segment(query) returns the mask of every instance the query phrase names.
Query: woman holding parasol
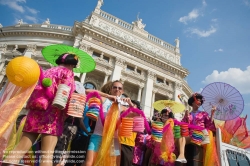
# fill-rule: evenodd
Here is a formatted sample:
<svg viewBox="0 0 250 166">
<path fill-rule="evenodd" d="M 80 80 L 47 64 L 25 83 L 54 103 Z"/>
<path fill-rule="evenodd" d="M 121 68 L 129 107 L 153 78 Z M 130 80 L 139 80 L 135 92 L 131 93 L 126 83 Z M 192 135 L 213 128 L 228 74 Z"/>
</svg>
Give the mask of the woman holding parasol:
<svg viewBox="0 0 250 166">
<path fill-rule="evenodd" d="M 200 112 L 199 107 L 203 104 L 204 100 L 203 96 L 200 94 L 199 93 L 195 93 L 188 99 L 188 103 L 192 108 L 192 110 L 189 114 L 188 110 L 186 110 L 184 118 L 183 117 L 182 122 L 188 123 L 189 125 L 193 125 L 197 126 L 210 130 L 214 132 L 216 130 L 215 125 L 213 121 L 213 118 L 215 109 L 213 106 L 211 113 L 211 117 L 207 112 L 201 111 Z M 180 138 L 179 139 L 179 155 L 177 159 L 176 160 L 177 162 L 186 163 L 187 163 L 187 160 L 186 160 L 184 155 L 185 151 L 185 147 L 186 143 L 190 143 L 191 139 L 190 137 L 182 137 Z"/>
</svg>

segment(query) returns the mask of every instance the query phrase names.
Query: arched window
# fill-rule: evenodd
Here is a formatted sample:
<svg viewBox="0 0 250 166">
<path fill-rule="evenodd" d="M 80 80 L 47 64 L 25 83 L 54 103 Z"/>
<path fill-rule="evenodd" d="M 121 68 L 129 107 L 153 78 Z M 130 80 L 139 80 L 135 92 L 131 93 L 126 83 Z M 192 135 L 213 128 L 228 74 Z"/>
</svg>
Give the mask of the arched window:
<svg viewBox="0 0 250 166">
<path fill-rule="evenodd" d="M 84 84 L 84 88 L 87 89 L 96 89 L 96 87 L 93 83 L 87 82 Z"/>
</svg>

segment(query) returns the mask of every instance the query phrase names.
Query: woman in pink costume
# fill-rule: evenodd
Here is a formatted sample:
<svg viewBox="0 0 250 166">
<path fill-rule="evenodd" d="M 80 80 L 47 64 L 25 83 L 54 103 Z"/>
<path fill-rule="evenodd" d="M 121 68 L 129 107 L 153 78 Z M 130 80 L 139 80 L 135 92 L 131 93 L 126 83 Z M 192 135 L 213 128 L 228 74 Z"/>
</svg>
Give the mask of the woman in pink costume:
<svg viewBox="0 0 250 166">
<path fill-rule="evenodd" d="M 213 107 L 211 112 L 212 112 L 211 116 L 206 112 L 198 110 L 198 108 L 202 105 L 204 100 L 202 95 L 197 93 L 195 93 L 189 98 L 188 103 L 192 108 L 192 111 L 189 113 L 187 110 L 184 117 L 182 121 L 192 125 L 195 125 L 200 127 L 205 128 L 209 130 L 214 131 L 216 130 L 213 120 L 213 119 L 215 108 Z M 179 139 L 179 153 L 180 153 L 177 159 L 176 160 L 177 162 L 186 163 L 187 163 L 187 159 L 186 161 L 184 154 L 185 146 L 186 143 L 190 143 L 191 140 L 190 137 L 182 137 L 180 138 Z M 192 132 L 191 130 L 190 135 Z"/>
<path fill-rule="evenodd" d="M 38 93 L 38 95 L 31 95 L 29 102 L 42 96 L 42 95 L 51 94 L 46 96 L 48 98 L 49 104 L 45 111 L 40 110 L 30 109 L 27 118 L 23 131 L 23 133 L 20 141 L 13 151 L 13 153 L 10 153 L 5 160 L 5 162 L 17 163 L 21 160 L 24 155 L 30 148 L 37 138 L 40 133 L 42 141 L 41 150 L 41 156 L 40 166 L 52 166 L 52 162 L 53 152 L 59 136 L 62 134 L 64 123 L 66 116 L 66 109 L 60 110 L 59 108 L 52 106 L 52 102 L 55 96 L 59 84 L 65 84 L 70 87 L 70 95 L 75 89 L 74 77 L 73 68 L 75 68 L 78 62 L 77 56 L 72 54 L 61 54 L 56 61 L 57 67 L 50 68 L 44 72 L 44 78 L 51 78 L 52 82 L 51 86 L 47 87 L 43 93 Z M 36 86 L 40 86 L 41 82 Z M 31 164 L 30 162 L 25 164 Z"/>
</svg>

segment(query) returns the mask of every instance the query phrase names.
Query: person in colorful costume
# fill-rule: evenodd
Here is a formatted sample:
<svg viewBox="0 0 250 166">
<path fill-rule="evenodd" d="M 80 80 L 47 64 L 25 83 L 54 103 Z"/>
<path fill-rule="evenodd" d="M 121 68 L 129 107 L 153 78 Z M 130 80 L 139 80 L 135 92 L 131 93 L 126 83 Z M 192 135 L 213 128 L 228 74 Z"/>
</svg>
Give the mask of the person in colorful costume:
<svg viewBox="0 0 250 166">
<path fill-rule="evenodd" d="M 137 134 L 137 132 L 132 132 L 132 133 L 131 137 L 119 136 L 119 141 L 121 145 L 121 159 L 120 166 L 130 166 L 132 165 L 133 157 L 133 152 L 135 145 L 135 141 Z M 133 107 L 134 107 L 141 110 L 141 107 L 139 101 L 131 100 L 134 105 Z M 130 116 L 133 116 L 131 113 Z M 129 117 L 128 115 L 127 117 Z"/>
<path fill-rule="evenodd" d="M 133 153 L 133 165 L 140 166 L 144 163 L 143 162 L 146 150 L 146 137 L 149 135 L 145 132 L 143 133 L 137 133 L 137 135 L 135 141 L 135 145 Z"/>
<path fill-rule="evenodd" d="M 56 145 L 54 151 L 53 161 L 54 165 L 59 165 L 64 166 L 66 163 L 68 159 L 68 157 L 72 155 L 71 153 L 69 156 L 69 149 L 71 152 L 71 143 L 74 138 L 75 138 L 78 126 L 80 126 L 80 122 L 82 119 L 68 115 L 68 116 L 64 122 L 64 127 L 62 135 L 59 137 Z M 80 83 L 80 79 L 78 76 L 74 76 L 75 84 L 77 88 L 76 89 L 74 92 L 75 93 L 80 93 L 85 95 L 85 89 L 83 85 L 84 84 L 76 84 L 76 83 Z M 78 154 L 79 156 L 81 155 L 79 154 Z"/>
<path fill-rule="evenodd" d="M 157 142 L 151 138 L 151 139 L 147 144 L 147 152 L 145 153 L 151 153 L 150 161 L 149 161 L 152 166 L 155 165 L 165 165 L 169 160 L 166 159 L 169 157 L 165 157 L 168 155 L 166 154 L 167 150 L 166 147 L 164 145 L 167 143 L 166 140 L 169 142 L 173 143 L 174 141 L 173 137 L 172 135 L 172 139 L 167 137 L 165 133 L 167 131 L 168 133 L 168 131 L 172 132 L 174 115 L 171 110 L 170 108 L 166 108 L 162 110 L 160 114 L 160 117 L 156 118 L 156 121 L 161 122 L 163 123 L 162 138 L 161 140 Z M 168 139 L 162 139 L 166 137 Z M 160 150 L 163 149 L 164 149 L 164 151 Z"/>
<path fill-rule="evenodd" d="M 119 165 L 120 163 L 118 159 L 117 161 L 117 158 L 120 154 L 120 146 L 118 138 L 118 133 L 116 129 L 117 127 L 116 126 L 120 113 L 121 112 L 127 108 L 125 107 L 124 107 L 119 104 L 119 106 L 114 102 L 108 99 L 110 95 L 115 96 L 121 96 L 123 93 L 123 86 L 121 82 L 117 80 L 112 82 L 110 93 L 105 95 L 107 96 L 102 99 L 103 101 L 103 105 L 102 103 L 103 109 L 104 117 L 103 117 L 99 114 L 93 134 L 91 136 L 87 153 L 86 161 L 82 164 L 85 166 L 100 165 L 108 165 L 112 166 Z M 128 103 L 132 108 L 133 104 L 130 99 L 131 98 L 124 98 L 123 101 Z M 101 96 L 104 96 L 101 94 L 100 92 Z"/>
<path fill-rule="evenodd" d="M 166 115 L 166 120 L 164 124 L 164 127 L 162 133 L 163 133 L 162 140 L 160 146 L 160 150 L 158 153 L 160 152 L 159 156 L 161 163 L 161 165 L 166 166 L 174 166 L 175 164 L 176 156 L 174 152 L 175 150 L 175 141 L 173 129 L 174 127 L 174 118 L 175 120 L 174 114 L 173 114 L 171 109 L 169 108 L 168 108 L 165 117 Z"/>
<path fill-rule="evenodd" d="M 185 115 L 182 121 L 190 125 L 194 125 L 199 127 L 204 128 L 213 132 L 215 132 L 216 129 L 215 126 L 213 119 L 214 114 L 215 110 L 215 107 L 213 107 L 211 112 L 212 112 L 210 117 L 207 112 L 201 111 L 197 109 L 203 104 L 204 99 L 202 95 L 198 93 L 194 93 L 188 100 L 188 104 L 192 107 L 192 110 L 189 114 L 188 109 L 185 113 Z M 189 135 L 191 136 L 187 137 L 183 137 L 179 138 L 178 142 L 179 144 L 179 155 L 177 159 L 176 160 L 177 162 L 186 163 L 187 163 L 187 161 L 184 155 L 185 151 L 185 147 L 186 143 L 190 143 L 193 130 L 190 130 Z"/>
<path fill-rule="evenodd" d="M 47 156 L 53 156 L 53 152 L 57 142 L 58 138 L 63 132 L 64 121 L 67 117 L 65 109 L 61 110 L 59 108 L 52 106 L 52 102 L 55 96 L 59 84 L 65 84 L 70 87 L 70 94 L 74 92 L 75 88 L 73 68 L 75 68 L 78 62 L 78 59 L 76 55 L 70 54 L 65 53 L 58 57 L 56 61 L 58 65 L 57 67 L 53 67 L 49 69 L 44 72 L 44 78 L 49 78 L 52 80 L 52 84 L 46 89 L 49 94 L 48 98 L 49 104 L 45 111 L 37 110 L 29 110 L 27 117 L 26 122 L 23 129 L 23 133 L 20 141 L 13 151 L 19 152 L 17 157 L 15 153 L 10 154 L 5 158 L 5 162 L 18 163 L 23 156 L 30 148 L 37 138 L 40 133 L 41 135 L 42 143 L 41 148 L 42 154 L 40 166 L 47 165 L 45 166 L 52 165 L 52 157 Z M 34 99 L 44 96 L 46 92 L 41 93 L 39 92 L 37 96 L 31 95 L 29 102 Z M 39 82 L 37 86 L 41 86 L 41 82 Z"/>
<path fill-rule="evenodd" d="M 78 166 L 82 165 L 83 161 L 85 160 L 86 154 L 88 147 L 91 134 L 94 130 L 96 121 L 94 121 L 85 115 L 88 111 L 88 105 L 86 104 L 85 106 L 84 113 L 82 118 L 74 118 L 73 123 L 77 125 L 78 130 L 76 136 L 72 141 L 71 145 L 70 146 L 70 152 L 69 157 L 66 162 L 65 166 Z M 103 97 L 107 96 L 106 93 L 109 93 L 111 89 L 112 83 L 111 81 L 101 87 L 101 93 L 99 90 L 98 93 Z M 97 90 L 89 89 L 85 89 L 82 84 L 78 84 L 79 92 L 88 94 L 93 92 Z M 79 77 L 75 76 L 75 81 L 81 82 L 80 81 Z M 109 98 L 110 100 L 114 100 L 114 97 L 110 95 Z M 77 89 L 76 87 L 76 92 L 78 92 Z M 73 132 L 69 132 L 70 134 Z M 73 122 L 69 123 L 72 124 L 72 123 Z M 62 151 L 62 150 L 63 149 L 59 150 Z M 59 164 L 62 165 L 62 163 Z M 69 136 L 68 139 L 70 138 Z"/>
</svg>

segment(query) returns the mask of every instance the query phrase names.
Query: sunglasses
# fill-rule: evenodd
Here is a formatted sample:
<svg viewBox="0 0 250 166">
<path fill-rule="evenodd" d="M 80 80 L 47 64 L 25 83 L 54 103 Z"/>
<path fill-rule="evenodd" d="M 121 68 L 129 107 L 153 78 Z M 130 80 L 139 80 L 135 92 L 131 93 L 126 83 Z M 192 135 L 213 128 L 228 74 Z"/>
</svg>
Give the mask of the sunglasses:
<svg viewBox="0 0 250 166">
<path fill-rule="evenodd" d="M 122 90 L 124 88 L 121 87 L 113 86 L 112 89 L 117 89 Z"/>
</svg>

